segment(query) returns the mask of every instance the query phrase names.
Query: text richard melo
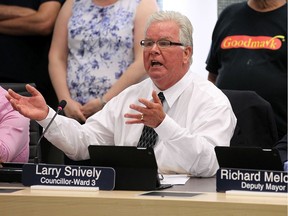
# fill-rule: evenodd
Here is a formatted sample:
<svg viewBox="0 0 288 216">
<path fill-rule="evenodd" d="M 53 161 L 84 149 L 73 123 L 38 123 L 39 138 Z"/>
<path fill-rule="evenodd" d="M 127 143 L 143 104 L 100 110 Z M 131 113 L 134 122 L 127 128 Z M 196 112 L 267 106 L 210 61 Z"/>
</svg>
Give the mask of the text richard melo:
<svg viewBox="0 0 288 216">
<path fill-rule="evenodd" d="M 225 187 L 228 185 L 234 185 L 232 189 L 258 191 L 285 192 L 287 192 L 288 176 L 287 172 L 276 171 L 254 170 L 220 169 L 217 174 L 217 183 L 221 187 Z"/>
</svg>

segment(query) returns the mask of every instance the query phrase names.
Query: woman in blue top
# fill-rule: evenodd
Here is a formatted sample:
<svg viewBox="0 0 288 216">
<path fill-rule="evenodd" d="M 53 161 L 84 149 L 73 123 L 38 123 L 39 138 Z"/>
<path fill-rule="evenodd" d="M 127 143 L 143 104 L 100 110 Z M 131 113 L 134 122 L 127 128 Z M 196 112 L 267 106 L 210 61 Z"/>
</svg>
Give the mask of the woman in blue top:
<svg viewBox="0 0 288 216">
<path fill-rule="evenodd" d="M 58 17 L 55 28 L 49 56 L 49 71 L 52 83 L 56 92 L 59 101 L 63 99 L 67 100 L 67 105 L 64 111 L 66 116 L 73 118 L 81 122 L 85 122 L 87 118 L 102 108 L 106 102 L 130 85 L 134 84 L 145 78 L 145 72 L 142 57 L 142 50 L 140 46 L 140 41 L 144 36 L 144 29 L 147 18 L 154 12 L 158 10 L 156 0 L 68 0 L 65 3 Z"/>
</svg>

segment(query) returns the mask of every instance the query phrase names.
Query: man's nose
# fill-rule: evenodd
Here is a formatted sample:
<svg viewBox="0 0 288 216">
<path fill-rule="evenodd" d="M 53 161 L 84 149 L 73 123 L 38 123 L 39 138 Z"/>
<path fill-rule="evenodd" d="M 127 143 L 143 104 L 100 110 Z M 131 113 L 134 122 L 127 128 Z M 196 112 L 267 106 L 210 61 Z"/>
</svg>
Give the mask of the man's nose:
<svg viewBox="0 0 288 216">
<path fill-rule="evenodd" d="M 160 52 L 160 50 L 157 44 L 158 43 L 154 43 L 151 48 L 150 51 L 151 54 L 159 54 Z"/>
</svg>

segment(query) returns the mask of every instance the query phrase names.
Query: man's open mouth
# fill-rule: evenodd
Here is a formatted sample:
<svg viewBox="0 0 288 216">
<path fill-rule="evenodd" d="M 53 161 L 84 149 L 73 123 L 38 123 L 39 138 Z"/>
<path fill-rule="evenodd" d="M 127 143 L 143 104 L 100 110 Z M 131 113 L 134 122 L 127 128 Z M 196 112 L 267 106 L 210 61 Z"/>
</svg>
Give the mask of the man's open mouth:
<svg viewBox="0 0 288 216">
<path fill-rule="evenodd" d="M 157 61 L 153 60 L 152 59 L 151 64 L 152 67 L 157 66 L 162 66 L 163 64 Z"/>
</svg>

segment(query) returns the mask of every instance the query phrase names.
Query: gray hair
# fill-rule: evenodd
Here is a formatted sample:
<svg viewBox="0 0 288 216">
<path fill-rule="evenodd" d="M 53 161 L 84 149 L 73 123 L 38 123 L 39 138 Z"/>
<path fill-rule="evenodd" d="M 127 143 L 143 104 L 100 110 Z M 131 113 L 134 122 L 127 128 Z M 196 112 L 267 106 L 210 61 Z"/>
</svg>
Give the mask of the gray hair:
<svg viewBox="0 0 288 216">
<path fill-rule="evenodd" d="M 145 36 L 149 26 L 154 22 L 172 21 L 176 23 L 179 27 L 179 38 L 181 43 L 185 46 L 191 46 L 193 49 L 193 40 L 192 36 L 193 32 L 193 28 L 191 23 L 189 19 L 184 15 L 178 12 L 174 11 L 159 11 L 151 15 L 147 22 L 145 30 Z M 192 56 L 191 54 L 190 65 L 192 62 Z"/>
</svg>

